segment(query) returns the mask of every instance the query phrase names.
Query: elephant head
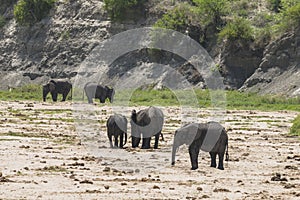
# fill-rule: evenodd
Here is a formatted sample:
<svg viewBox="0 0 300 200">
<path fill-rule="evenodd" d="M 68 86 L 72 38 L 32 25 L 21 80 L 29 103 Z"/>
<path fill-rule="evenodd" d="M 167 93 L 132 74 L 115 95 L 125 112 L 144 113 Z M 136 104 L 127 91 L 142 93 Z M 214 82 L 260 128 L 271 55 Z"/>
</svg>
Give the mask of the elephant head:
<svg viewBox="0 0 300 200">
<path fill-rule="evenodd" d="M 110 103 L 113 103 L 114 97 L 115 92 L 114 89 L 107 86 L 105 86 L 107 97 L 109 99 Z"/>
<path fill-rule="evenodd" d="M 56 87 L 56 85 L 54 81 L 53 80 L 48 83 L 44 85 L 43 86 L 43 101 L 46 101 L 46 98 L 49 92 L 51 92 L 55 91 Z"/>
</svg>

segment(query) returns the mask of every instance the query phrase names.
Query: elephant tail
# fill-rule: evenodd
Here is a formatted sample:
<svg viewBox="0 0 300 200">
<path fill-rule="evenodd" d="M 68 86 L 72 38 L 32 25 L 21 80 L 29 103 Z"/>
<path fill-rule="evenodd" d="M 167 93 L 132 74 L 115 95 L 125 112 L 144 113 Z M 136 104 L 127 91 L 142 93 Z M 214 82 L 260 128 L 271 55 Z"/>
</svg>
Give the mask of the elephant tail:
<svg viewBox="0 0 300 200">
<path fill-rule="evenodd" d="M 226 149 L 225 161 L 229 161 L 228 147 L 228 140 L 227 138 L 226 145 L 227 146 Z"/>
<path fill-rule="evenodd" d="M 124 132 L 124 133 L 125 140 L 123 145 L 124 147 L 127 142 L 127 132 Z"/>
</svg>

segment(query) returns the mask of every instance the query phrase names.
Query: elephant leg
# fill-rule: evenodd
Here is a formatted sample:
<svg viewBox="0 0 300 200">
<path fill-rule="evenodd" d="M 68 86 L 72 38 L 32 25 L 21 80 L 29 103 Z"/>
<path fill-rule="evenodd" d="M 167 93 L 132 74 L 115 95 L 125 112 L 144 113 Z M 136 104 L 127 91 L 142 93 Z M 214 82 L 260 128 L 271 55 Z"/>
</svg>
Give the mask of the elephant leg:
<svg viewBox="0 0 300 200">
<path fill-rule="evenodd" d="M 64 93 L 62 94 L 63 96 L 62 101 L 65 101 L 68 93 Z"/>
<path fill-rule="evenodd" d="M 140 148 L 145 149 L 149 149 L 150 147 L 151 137 L 147 138 L 143 138 L 142 143 L 142 147 Z"/>
<path fill-rule="evenodd" d="M 132 136 L 132 148 L 134 148 L 138 147 L 138 146 L 140 142 L 141 137 L 140 139 L 140 137 L 136 137 Z"/>
<path fill-rule="evenodd" d="M 108 135 L 109 140 L 110 144 L 111 149 L 113 147 L 112 140 L 112 134 L 108 134 Z"/>
<path fill-rule="evenodd" d="M 154 149 L 158 149 L 158 145 L 160 134 L 161 136 L 161 131 L 155 135 L 155 140 Z"/>
<path fill-rule="evenodd" d="M 121 133 L 120 136 L 120 142 L 118 143 L 120 143 L 119 147 L 122 148 L 123 148 L 123 139 L 124 141 L 123 135 L 125 134 Z"/>
<path fill-rule="evenodd" d="M 198 168 L 198 160 L 199 150 L 200 146 L 195 144 L 197 143 L 195 142 L 193 142 L 189 147 L 190 161 L 191 159 L 192 168 L 190 169 L 194 170 Z"/>
<path fill-rule="evenodd" d="M 216 157 L 217 153 L 213 152 L 209 152 L 211 159 L 211 163 L 210 167 L 216 167 Z"/>
<path fill-rule="evenodd" d="M 88 97 L 88 103 L 91 104 L 93 103 L 93 101 L 92 97 Z"/>
<path fill-rule="evenodd" d="M 59 95 L 55 92 L 53 92 L 51 93 L 52 97 L 52 99 L 55 103 L 57 100 L 57 95 Z"/>
<path fill-rule="evenodd" d="M 114 142 L 114 147 L 118 147 L 118 135 L 115 135 L 114 137 L 115 141 Z"/>
<path fill-rule="evenodd" d="M 223 162 L 224 158 L 224 152 L 219 152 L 221 153 L 218 153 L 219 160 L 218 169 L 223 170 L 224 170 Z"/>
</svg>

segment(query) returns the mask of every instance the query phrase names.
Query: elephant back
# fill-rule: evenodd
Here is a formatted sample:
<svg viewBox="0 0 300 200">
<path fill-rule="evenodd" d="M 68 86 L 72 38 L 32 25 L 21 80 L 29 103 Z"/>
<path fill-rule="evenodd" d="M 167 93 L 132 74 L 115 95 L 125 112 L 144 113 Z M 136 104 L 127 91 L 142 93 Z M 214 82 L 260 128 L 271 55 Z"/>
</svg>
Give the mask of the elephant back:
<svg viewBox="0 0 300 200">
<path fill-rule="evenodd" d="M 162 111 L 158 108 L 154 107 L 150 107 L 150 108 L 145 109 L 138 112 L 136 117 L 137 117 L 136 123 L 133 125 L 134 127 L 139 129 L 140 130 L 138 131 L 143 133 L 143 137 L 150 137 L 156 134 L 162 130 L 164 120 L 164 116 Z"/>
</svg>

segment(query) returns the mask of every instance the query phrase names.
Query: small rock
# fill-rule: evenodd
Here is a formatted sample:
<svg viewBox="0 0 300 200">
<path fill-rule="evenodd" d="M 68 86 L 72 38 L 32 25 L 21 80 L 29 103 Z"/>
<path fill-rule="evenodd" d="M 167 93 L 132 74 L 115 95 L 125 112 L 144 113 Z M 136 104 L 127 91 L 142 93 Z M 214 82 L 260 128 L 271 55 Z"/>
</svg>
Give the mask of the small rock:
<svg viewBox="0 0 300 200">
<path fill-rule="evenodd" d="M 126 182 L 122 182 L 121 185 L 122 186 L 124 186 L 128 184 Z"/>
<path fill-rule="evenodd" d="M 105 167 L 103 171 L 104 172 L 109 172 L 110 171 L 110 167 Z"/>
<path fill-rule="evenodd" d="M 212 191 L 215 192 L 230 192 L 230 190 L 222 188 L 216 188 Z"/>
<path fill-rule="evenodd" d="M 199 191 L 200 191 L 204 190 L 200 187 L 197 187 L 198 192 Z"/>
<path fill-rule="evenodd" d="M 295 166 L 293 166 L 287 165 L 289 166 L 285 166 L 285 169 L 297 170 L 299 169 Z"/>
<path fill-rule="evenodd" d="M 106 185 L 103 187 L 107 190 L 110 188 L 108 187 L 110 186 Z"/>
<path fill-rule="evenodd" d="M 286 189 L 296 188 L 296 185 L 294 184 L 287 184 L 283 187 Z"/>
<path fill-rule="evenodd" d="M 169 190 L 175 190 L 175 188 L 171 187 L 173 188 L 169 188 Z"/>
<path fill-rule="evenodd" d="M 207 198 L 211 198 L 207 195 L 204 195 L 200 198 L 204 198 L 202 199 Z"/>
<path fill-rule="evenodd" d="M 79 182 L 81 184 L 93 184 L 93 182 L 88 180 L 84 180 Z"/>
<path fill-rule="evenodd" d="M 141 170 L 137 169 L 136 168 L 135 173 L 139 173 L 140 171 Z"/>
<path fill-rule="evenodd" d="M 160 189 L 160 187 L 156 185 L 155 186 L 154 184 L 153 189 Z"/>
</svg>

